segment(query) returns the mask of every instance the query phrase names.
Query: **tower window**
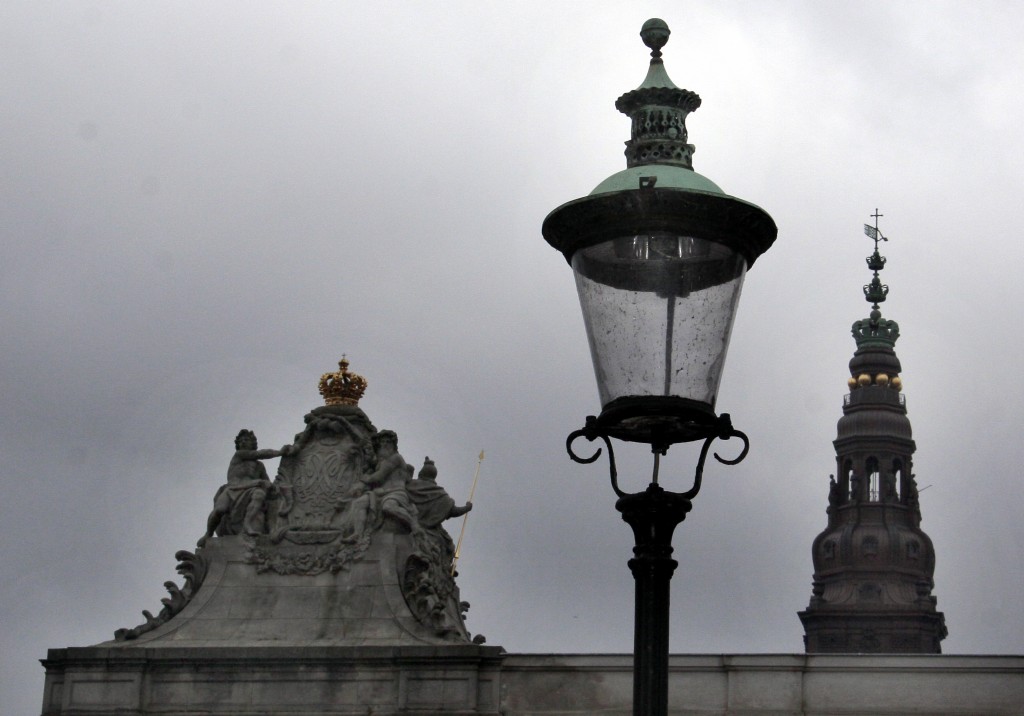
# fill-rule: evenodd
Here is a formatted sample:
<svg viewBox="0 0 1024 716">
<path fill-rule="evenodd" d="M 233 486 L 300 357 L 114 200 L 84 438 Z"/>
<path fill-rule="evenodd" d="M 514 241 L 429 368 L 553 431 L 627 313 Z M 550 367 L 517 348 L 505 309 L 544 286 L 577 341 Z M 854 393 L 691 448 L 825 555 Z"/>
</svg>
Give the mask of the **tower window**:
<svg viewBox="0 0 1024 716">
<path fill-rule="evenodd" d="M 880 494 L 880 475 L 878 462 L 876 458 L 872 457 L 867 459 L 866 469 L 868 476 L 868 499 L 871 501 L 878 501 Z"/>
</svg>

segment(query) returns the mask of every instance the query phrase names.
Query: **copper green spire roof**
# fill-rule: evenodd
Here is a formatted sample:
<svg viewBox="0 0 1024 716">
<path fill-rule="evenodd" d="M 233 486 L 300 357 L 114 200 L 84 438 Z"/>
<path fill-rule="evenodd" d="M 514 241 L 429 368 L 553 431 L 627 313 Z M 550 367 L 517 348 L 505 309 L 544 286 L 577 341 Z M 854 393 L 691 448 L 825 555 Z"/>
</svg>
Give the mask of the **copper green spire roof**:
<svg viewBox="0 0 1024 716">
<path fill-rule="evenodd" d="M 881 283 L 879 272 L 884 269 L 887 259 L 878 252 L 879 241 L 889 241 L 878 228 L 878 220 L 882 215 L 876 210 L 872 216 L 875 220 L 874 226 L 864 224 L 864 233 L 873 240 L 875 245 L 874 252 L 866 258 L 867 267 L 874 273 L 871 282 L 863 287 L 864 298 L 873 306 L 868 318 L 854 322 L 852 332 L 858 347 L 875 347 L 892 348 L 899 336 L 899 327 L 895 321 L 882 319 L 879 304 L 885 301 L 889 290 L 888 286 Z"/>
</svg>

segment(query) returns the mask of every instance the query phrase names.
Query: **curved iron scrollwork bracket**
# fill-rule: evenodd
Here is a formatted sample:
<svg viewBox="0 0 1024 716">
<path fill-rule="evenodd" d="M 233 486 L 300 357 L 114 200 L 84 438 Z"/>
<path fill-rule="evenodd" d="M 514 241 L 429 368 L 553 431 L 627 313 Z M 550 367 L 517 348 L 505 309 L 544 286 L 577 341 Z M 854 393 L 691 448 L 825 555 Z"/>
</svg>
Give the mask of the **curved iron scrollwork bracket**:
<svg viewBox="0 0 1024 716">
<path fill-rule="evenodd" d="M 730 459 L 721 457 L 717 452 L 712 453 L 716 460 L 725 465 L 735 465 L 741 462 L 749 452 L 749 439 L 743 432 L 733 428 L 729 414 L 722 414 L 706 432 L 694 439 L 704 438 L 691 489 L 676 495 L 689 501 L 697 495 L 701 487 L 705 463 L 712 443 L 715 439 L 728 440 L 734 437 L 739 438 L 743 444 L 738 456 Z M 640 493 L 627 493 L 619 488 L 614 453 L 608 432 L 599 425 L 596 416 L 588 416 L 584 427 L 569 434 L 566 440 L 566 449 L 571 459 L 582 464 L 594 463 L 601 455 L 604 449 L 600 447 L 589 457 L 580 456 L 573 449 L 573 442 L 582 437 L 591 442 L 598 439 L 602 440 L 608 452 L 611 485 L 616 495 L 621 498 Z M 653 484 L 658 482 L 659 456 L 667 452 L 669 446 L 651 445 L 655 458 Z"/>
<path fill-rule="evenodd" d="M 589 464 L 594 462 L 601 456 L 603 449 L 599 447 L 590 457 L 582 457 L 576 454 L 572 447 L 573 442 L 580 437 L 585 437 L 589 442 L 600 438 L 607 448 L 609 463 L 611 485 L 617 496 L 623 497 L 628 494 L 619 488 L 617 480 L 617 470 L 612 446 L 609 436 L 597 426 L 596 416 L 588 416 L 585 427 L 571 433 L 566 440 L 566 449 L 571 459 L 582 464 Z"/>
</svg>

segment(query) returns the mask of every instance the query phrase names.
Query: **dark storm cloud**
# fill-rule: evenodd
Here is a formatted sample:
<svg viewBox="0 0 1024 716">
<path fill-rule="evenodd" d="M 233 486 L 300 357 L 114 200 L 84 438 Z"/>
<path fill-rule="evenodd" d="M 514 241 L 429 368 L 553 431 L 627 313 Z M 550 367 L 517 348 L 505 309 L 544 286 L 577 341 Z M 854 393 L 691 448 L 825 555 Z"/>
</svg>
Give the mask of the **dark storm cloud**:
<svg viewBox="0 0 1024 716">
<path fill-rule="evenodd" d="M 14 2 L 0 10 L 2 191 L 0 262 L 4 481 L 2 713 L 30 713 L 40 702 L 44 649 L 102 641 L 158 605 L 177 550 L 195 544 L 239 427 L 252 427 L 266 446 L 288 442 L 317 400 L 315 380 L 345 352 L 371 385 L 362 404 L 377 426 L 395 428 L 410 463 L 431 455 L 452 495 L 468 493 L 478 450 L 487 450 L 460 568 L 471 628 L 511 651 L 629 651 L 631 640 L 630 532 L 619 520 L 603 468 L 573 465 L 563 453 L 563 437 L 599 407 L 569 269 L 538 233 L 544 214 L 620 169 L 629 122 L 613 109 L 614 98 L 641 82 L 647 55 L 635 34 L 646 17 L 661 14 L 674 30 L 664 55 L 672 78 L 705 98 L 689 122 L 697 170 L 775 216 L 781 238 L 748 277 L 718 403 L 753 440 L 751 456 L 735 469 L 711 468 L 694 510 L 677 533 L 673 651 L 800 651 L 802 631 L 795 614 L 810 598 L 810 542 L 823 526 L 832 447 L 852 344 L 847 327 L 867 310 L 860 293 L 869 245 L 859 228 L 878 205 L 889 237 L 885 315 L 898 319 L 908 407 L 914 424 L 925 527 L 937 546 L 936 594 L 950 626 L 946 652 L 1021 652 L 1021 499 L 1009 482 L 1023 457 L 1019 440 L 1021 376 L 1018 198 L 1024 185 L 1019 155 L 1020 10 L 1002 5 L 847 3 L 691 3 L 677 16 L 655 4 L 592 3 L 581 18 L 570 5 L 516 4 L 514 14 L 475 4 L 178 4 Z M 649 457 L 640 454 L 622 474 L 636 488 L 648 479 Z M 689 480 L 687 458 L 673 456 L 671 474 Z"/>
</svg>

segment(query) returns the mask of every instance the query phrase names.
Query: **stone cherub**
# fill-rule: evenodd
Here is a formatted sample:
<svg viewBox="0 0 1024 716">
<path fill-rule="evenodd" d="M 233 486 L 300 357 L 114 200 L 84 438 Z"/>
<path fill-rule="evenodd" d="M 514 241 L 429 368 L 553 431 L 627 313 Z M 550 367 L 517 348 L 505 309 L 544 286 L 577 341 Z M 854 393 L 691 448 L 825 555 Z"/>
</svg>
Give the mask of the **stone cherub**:
<svg viewBox="0 0 1024 716">
<path fill-rule="evenodd" d="M 421 523 L 416 518 L 416 508 L 410 501 L 406 488 L 406 482 L 411 475 L 412 469 L 397 450 L 397 434 L 390 430 L 383 430 L 372 436 L 372 444 L 376 452 L 376 468 L 362 478 L 363 482 L 370 486 L 379 502 L 381 513 L 393 519 L 415 535 L 421 535 Z"/>
<path fill-rule="evenodd" d="M 202 548 L 215 533 L 221 535 L 243 534 L 256 535 L 266 532 L 265 503 L 272 486 L 262 460 L 288 455 L 293 451 L 293 446 L 287 445 L 278 450 L 267 449 L 259 451 L 256 436 L 251 430 L 242 429 L 235 439 L 235 452 L 230 461 L 227 472 L 227 482 L 219 488 L 214 498 L 214 507 L 208 518 L 206 532 L 197 543 Z"/>
</svg>

